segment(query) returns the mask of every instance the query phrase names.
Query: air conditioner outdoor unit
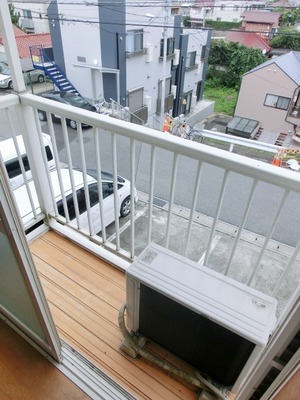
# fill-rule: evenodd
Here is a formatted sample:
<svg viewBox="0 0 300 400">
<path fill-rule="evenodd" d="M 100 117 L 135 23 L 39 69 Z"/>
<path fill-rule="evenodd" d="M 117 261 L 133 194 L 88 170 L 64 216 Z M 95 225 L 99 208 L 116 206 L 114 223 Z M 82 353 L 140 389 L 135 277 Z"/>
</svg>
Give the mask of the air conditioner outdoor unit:
<svg viewBox="0 0 300 400">
<path fill-rule="evenodd" d="M 192 366 L 203 375 L 236 393 L 266 345 L 276 323 L 275 313 L 277 304 L 276 300 L 221 274 L 200 265 L 156 244 L 151 243 L 126 271 L 126 322 L 128 330 L 146 337 L 166 349 Z"/>
</svg>

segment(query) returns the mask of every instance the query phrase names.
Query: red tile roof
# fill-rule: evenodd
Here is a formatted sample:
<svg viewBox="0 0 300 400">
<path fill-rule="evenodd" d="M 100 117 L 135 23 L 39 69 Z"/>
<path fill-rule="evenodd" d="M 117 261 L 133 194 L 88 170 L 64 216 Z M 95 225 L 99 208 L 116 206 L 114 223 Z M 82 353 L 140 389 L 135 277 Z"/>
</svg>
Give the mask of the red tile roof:
<svg viewBox="0 0 300 400">
<path fill-rule="evenodd" d="M 244 21 L 249 22 L 265 23 L 274 24 L 278 26 L 281 13 L 277 12 L 259 11 L 244 11 L 241 15 L 241 17 Z"/>
<path fill-rule="evenodd" d="M 229 31 L 226 36 L 225 40 L 228 41 L 233 42 L 237 42 L 247 47 L 249 47 L 257 49 L 265 50 L 265 52 L 270 52 L 271 48 L 267 42 L 267 41 L 263 39 L 260 35 L 255 33 L 242 31 Z"/>
<path fill-rule="evenodd" d="M 39 34 L 27 34 L 20 29 L 15 26 L 13 26 L 13 28 L 17 44 L 18 51 L 20 59 L 29 58 L 30 58 L 30 49 L 29 51 L 30 46 L 39 45 L 52 47 L 51 39 L 51 35 L 49 33 Z M 0 44 L 3 44 L 3 39 L 0 33 Z"/>
<path fill-rule="evenodd" d="M 39 45 L 43 46 L 44 47 L 52 47 L 51 39 L 51 35 L 49 33 L 46 33 L 42 34 L 30 34 L 16 38 L 18 51 L 19 52 L 19 56 L 21 59 L 30 57 L 30 52 L 29 50 L 30 46 Z"/>
</svg>

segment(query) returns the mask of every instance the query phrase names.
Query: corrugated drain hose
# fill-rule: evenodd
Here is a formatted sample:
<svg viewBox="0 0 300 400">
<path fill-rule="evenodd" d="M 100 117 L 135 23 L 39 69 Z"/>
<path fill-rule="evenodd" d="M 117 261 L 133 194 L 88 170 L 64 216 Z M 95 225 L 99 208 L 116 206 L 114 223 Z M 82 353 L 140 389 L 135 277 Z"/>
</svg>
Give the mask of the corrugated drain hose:
<svg viewBox="0 0 300 400">
<path fill-rule="evenodd" d="M 226 400 L 230 399 L 219 390 L 213 384 L 197 373 L 197 378 L 181 370 L 165 360 L 160 359 L 160 358 L 139 346 L 128 331 L 125 325 L 124 316 L 126 306 L 125 302 L 121 307 L 118 316 L 118 323 L 124 338 L 127 343 L 135 352 L 148 361 L 165 370 L 170 373 L 175 375 L 197 387 L 202 388 L 208 389 L 216 395 L 217 395 L 219 399 Z"/>
</svg>

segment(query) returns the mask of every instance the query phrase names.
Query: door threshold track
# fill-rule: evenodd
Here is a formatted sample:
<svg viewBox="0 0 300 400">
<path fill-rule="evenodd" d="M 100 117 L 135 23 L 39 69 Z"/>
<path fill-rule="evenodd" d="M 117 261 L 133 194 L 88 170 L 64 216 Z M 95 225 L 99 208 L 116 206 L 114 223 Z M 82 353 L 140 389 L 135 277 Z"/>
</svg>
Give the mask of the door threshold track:
<svg viewBox="0 0 300 400">
<path fill-rule="evenodd" d="M 94 400 L 137 400 L 136 398 L 124 389 L 121 385 L 116 382 L 88 360 L 76 350 L 62 340 L 61 341 L 62 346 L 61 349 L 62 363 L 54 362 L 56 367 L 74 383 L 83 391 Z"/>
</svg>

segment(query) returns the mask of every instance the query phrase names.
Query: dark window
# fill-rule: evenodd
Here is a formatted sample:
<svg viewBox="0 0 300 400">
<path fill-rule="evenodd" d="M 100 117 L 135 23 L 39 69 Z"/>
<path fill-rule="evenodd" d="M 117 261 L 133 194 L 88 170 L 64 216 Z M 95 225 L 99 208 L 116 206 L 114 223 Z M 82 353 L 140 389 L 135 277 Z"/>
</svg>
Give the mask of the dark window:
<svg viewBox="0 0 300 400">
<path fill-rule="evenodd" d="M 90 206 L 92 207 L 99 203 L 98 186 L 98 184 L 94 184 L 89 186 L 89 192 Z"/>
<path fill-rule="evenodd" d="M 201 100 L 202 86 L 202 81 L 199 81 L 197 84 L 196 94 L 197 98 L 197 101 L 200 101 Z"/>
<path fill-rule="evenodd" d="M 196 64 L 196 51 L 192 51 L 194 52 L 190 52 L 187 54 L 186 63 L 186 68 L 190 68 L 195 66 Z"/>
<path fill-rule="evenodd" d="M 22 174 L 20 164 L 18 158 L 14 159 L 9 161 L 5 163 L 9 178 L 11 179 Z M 22 157 L 22 161 L 24 168 L 25 172 L 29 171 L 30 167 L 27 155 L 23 155 Z M 47 160 L 50 161 L 53 159 L 53 155 L 51 150 L 49 146 L 46 146 L 45 148 Z"/>
<path fill-rule="evenodd" d="M 290 99 L 290 98 L 283 97 L 275 95 L 267 94 L 266 96 L 264 105 L 270 107 L 276 108 L 284 110 L 287 110 L 289 105 Z"/>
<path fill-rule="evenodd" d="M 76 216 L 74 204 L 72 193 L 66 197 L 66 202 L 69 216 L 70 220 L 73 220 Z M 64 210 L 63 203 L 61 199 L 57 204 L 58 210 L 59 215 L 66 217 Z"/>
<path fill-rule="evenodd" d="M 192 92 L 190 92 L 183 95 L 182 100 L 181 113 L 184 114 L 189 113 L 191 109 L 192 96 Z"/>
<path fill-rule="evenodd" d="M 102 188 L 103 198 L 104 199 L 113 193 L 113 184 L 111 183 L 105 182 L 102 184 Z"/>
<path fill-rule="evenodd" d="M 24 8 L 23 12 L 24 18 L 31 19 L 32 19 L 32 15 L 31 10 L 25 10 Z"/>
<path fill-rule="evenodd" d="M 167 43 L 166 56 L 171 56 L 174 52 L 174 38 L 172 37 L 167 39 Z M 163 57 L 164 55 L 164 39 L 161 39 L 160 46 L 160 57 Z"/>
<path fill-rule="evenodd" d="M 98 183 L 90 184 L 88 188 L 89 193 L 90 207 L 96 206 L 99 202 L 98 187 Z M 85 197 L 84 188 L 79 188 L 76 192 L 77 199 L 79 211 L 79 214 L 83 214 L 87 210 Z M 75 208 L 72 194 L 70 194 L 66 197 L 66 201 L 70 220 L 72 220 L 76 218 Z M 113 182 L 102 182 L 102 189 L 103 199 L 114 193 L 113 192 Z M 65 214 L 62 200 L 57 201 L 58 214 L 65 217 Z M 118 183 L 118 190 L 124 186 Z"/>
</svg>

